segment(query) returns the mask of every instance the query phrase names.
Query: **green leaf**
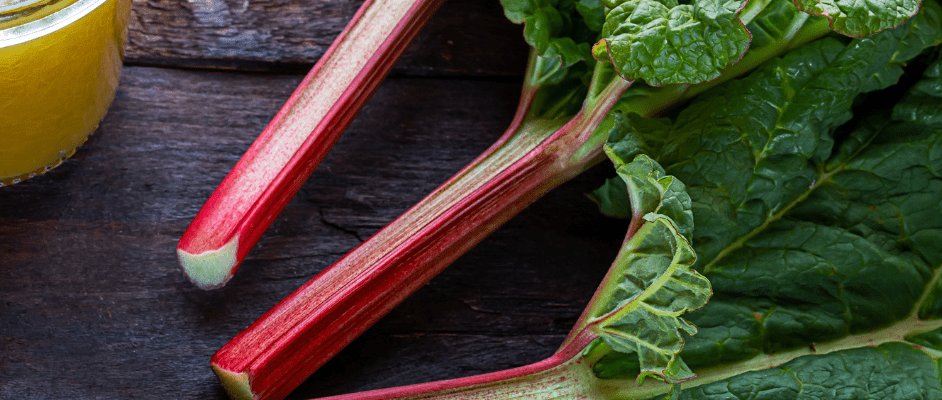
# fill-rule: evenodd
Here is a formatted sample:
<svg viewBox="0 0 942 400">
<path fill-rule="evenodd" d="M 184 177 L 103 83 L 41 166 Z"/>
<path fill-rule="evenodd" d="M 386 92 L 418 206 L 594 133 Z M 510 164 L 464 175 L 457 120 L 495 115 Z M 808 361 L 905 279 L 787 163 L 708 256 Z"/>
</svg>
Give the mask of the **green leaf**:
<svg viewBox="0 0 942 400">
<path fill-rule="evenodd" d="M 600 208 L 600 212 L 606 215 L 617 218 L 632 218 L 632 211 L 629 206 L 630 200 L 627 192 L 625 189 L 625 182 L 619 177 L 609 179 L 599 188 L 588 194 L 589 198 L 598 204 Z"/>
<path fill-rule="evenodd" d="M 558 59 L 561 68 L 565 68 L 591 57 L 591 45 L 596 39 L 601 28 L 598 23 L 598 16 L 602 11 L 602 6 L 597 1 L 583 0 L 501 0 L 506 15 L 513 23 L 524 23 L 524 37 L 528 44 L 536 48 L 541 57 Z"/>
<path fill-rule="evenodd" d="M 501 3 L 504 9 L 505 15 L 508 19 L 517 24 L 523 23 L 527 15 L 532 13 L 534 8 L 537 5 L 531 0 L 501 0 Z"/>
<path fill-rule="evenodd" d="M 610 137 L 615 161 L 644 150 L 687 186 L 696 225 L 692 236 L 699 268 L 711 283 L 715 295 L 705 307 L 684 317 L 699 328 L 697 335 L 687 335 L 680 356 L 697 377 L 683 383 L 682 399 L 826 399 L 837 398 L 942 399 L 939 358 L 942 352 L 942 130 L 931 121 L 942 114 L 942 107 L 891 113 L 885 100 L 900 98 L 883 88 L 898 81 L 904 64 L 927 65 L 925 59 L 911 59 L 942 37 L 937 4 L 927 1 L 922 12 L 904 27 L 846 43 L 829 38 L 801 48 L 743 78 L 706 93 L 671 119 L 647 120 L 628 114 Z M 625 356 L 600 357 L 595 372 L 606 378 L 622 378 L 639 370 Z M 920 81 L 913 85 L 895 110 L 918 106 L 913 99 L 938 80 L 933 60 Z M 630 398 L 659 398 L 669 390 L 668 386 L 645 386 Z"/>
<path fill-rule="evenodd" d="M 628 123 L 627 119 L 632 117 L 616 111 L 614 115 L 615 127 L 609 133 L 609 142 L 606 152 L 609 158 L 618 165 L 628 165 L 633 158 L 639 154 L 648 153 L 648 146 L 641 137 L 647 138 L 653 142 L 656 134 L 661 132 L 665 127 L 658 120 L 636 118 L 631 131 L 624 128 Z M 606 181 L 603 186 L 589 193 L 589 198 L 598 204 L 602 213 L 606 215 L 618 218 L 631 218 L 633 213 L 630 199 L 625 181 L 620 177 L 615 177 Z"/>
<path fill-rule="evenodd" d="M 694 236 L 702 266 L 712 263 L 724 250 L 766 223 L 769 216 L 780 212 L 801 196 L 818 178 L 818 163 L 832 152 L 833 145 L 832 130 L 851 119 L 854 100 L 860 93 L 873 90 L 895 81 L 903 71 L 896 68 L 907 60 L 899 55 L 918 54 L 924 44 L 933 40 L 914 40 L 911 35 L 942 35 L 938 28 L 932 31 L 911 28 L 912 24 L 931 23 L 931 19 L 919 18 L 904 27 L 853 41 L 846 45 L 834 39 L 824 39 L 805 46 L 779 59 L 772 60 L 746 78 L 735 80 L 702 95 L 673 121 L 661 119 L 653 122 L 634 115 L 627 116 L 625 129 L 650 147 L 653 155 L 665 168 L 688 184 L 690 193 L 694 199 L 693 212 L 699 228 Z M 622 140 L 609 146 L 616 150 L 626 136 L 614 134 L 610 138 Z M 896 79 L 873 80 L 877 73 L 885 77 L 896 72 Z"/>
<path fill-rule="evenodd" d="M 844 139 L 835 155 L 822 166 L 818 180 L 795 205 L 744 240 L 715 263 L 708 275 L 719 297 L 689 319 L 702 328 L 681 353 L 691 366 L 706 366 L 724 362 L 748 360 L 764 354 L 789 353 L 815 343 L 841 342 L 858 335 L 876 343 L 896 340 L 900 332 L 918 332 L 924 326 L 940 327 L 939 276 L 942 259 L 938 244 L 942 242 L 942 164 L 933 153 L 942 143 L 942 131 L 917 124 L 886 121 L 862 123 Z M 857 345 L 851 341 L 837 348 L 852 348 Z M 886 115 L 875 115 L 871 119 L 886 119 Z"/>
<path fill-rule="evenodd" d="M 658 164 L 645 155 L 640 155 L 627 164 L 618 163 L 617 170 L 625 184 L 631 200 L 632 222 L 626 241 L 597 295 L 597 300 L 589 318 L 589 327 L 598 333 L 606 348 L 625 355 L 636 355 L 639 372 L 638 379 L 639 385 L 647 376 L 655 376 L 671 384 L 691 379 L 695 376 L 677 355 L 685 342 L 678 331 L 694 334 L 697 328 L 681 318 L 682 314 L 703 307 L 711 293 L 709 282 L 692 269 L 696 256 L 689 242 L 689 236 L 693 228 L 690 200 L 681 182 L 674 177 L 665 175 Z M 607 374 L 603 363 L 601 374 Z"/>
<path fill-rule="evenodd" d="M 795 0 L 796 7 L 812 15 L 818 15 L 827 17 L 833 30 L 852 37 L 864 37 L 881 31 L 899 26 L 918 12 L 920 0 L 891 0 L 869 1 L 841 0 Z"/>
<path fill-rule="evenodd" d="M 893 119 L 916 122 L 937 128 L 942 128 L 942 113 L 936 112 L 942 109 L 942 57 L 938 57 L 933 64 L 929 65 L 925 73 L 925 79 L 916 84 L 903 100 L 897 104 L 893 110 Z"/>
<path fill-rule="evenodd" d="M 885 245 L 845 230 L 801 220 L 783 220 L 783 215 L 808 198 L 809 193 L 824 183 L 822 166 L 834 150 L 833 131 L 850 119 L 854 100 L 859 94 L 881 88 L 885 80 L 872 78 L 877 74 L 889 75 L 897 64 L 907 61 L 898 55 L 919 53 L 924 42 L 909 37 L 923 30 L 911 29 L 881 34 L 847 44 L 831 39 L 816 42 L 769 63 L 748 77 L 727 84 L 700 97 L 673 121 L 644 119 L 634 114 L 618 116 L 606 150 L 627 188 L 627 196 L 614 193 L 618 181 L 611 181 L 595 198 L 604 199 L 606 209 L 628 209 L 616 203 L 628 197 L 633 216 L 632 235 L 612 269 L 620 286 L 602 312 L 612 315 L 602 331 L 605 344 L 619 353 L 638 355 L 639 363 L 614 354 L 600 357 L 594 368 L 597 376 L 619 377 L 638 370 L 639 379 L 653 374 L 671 383 L 693 378 L 693 374 L 676 355 L 685 342 L 669 332 L 695 332 L 684 319 L 650 321 L 651 316 L 638 312 L 637 298 L 672 265 L 702 280 L 689 267 L 695 258 L 684 247 L 692 236 L 708 276 L 728 291 L 696 314 L 694 323 L 712 327 L 707 337 L 692 340 L 683 354 L 690 354 L 696 364 L 739 360 L 778 349 L 806 345 L 812 338 L 833 337 L 898 320 L 908 314 L 920 293 L 909 289 L 924 285 L 932 270 L 916 257 L 898 255 L 886 252 Z M 855 282 L 864 264 L 869 272 L 898 271 L 894 278 L 883 280 L 880 293 L 909 293 L 895 298 L 874 295 L 871 282 Z M 844 154 L 859 158 L 861 143 L 872 146 L 873 140 L 852 133 L 836 153 L 835 162 Z M 778 296 L 803 305 L 778 304 L 764 300 L 762 296 Z M 677 194 L 667 188 L 678 183 L 675 175 L 691 185 Z M 665 218 L 646 217 L 638 229 L 639 217 L 656 209 Z M 665 175 L 659 164 L 641 153 L 651 153 L 674 175 Z M 735 322 L 740 339 L 730 340 L 729 322 Z M 618 320 L 614 310 L 623 310 L 634 319 Z M 852 313 L 845 304 L 858 304 Z M 798 274 L 783 281 L 782 274 Z M 644 268 L 626 266 L 643 262 Z M 692 206 L 685 205 L 688 192 Z"/>
<path fill-rule="evenodd" d="M 680 4 L 675 0 L 604 0 L 606 11 L 606 19 L 602 32 L 603 39 L 596 43 L 592 50 L 593 55 L 600 61 L 613 62 L 619 75 L 626 80 L 642 79 L 652 86 L 683 83 L 699 83 L 717 78 L 724 67 L 740 59 L 749 46 L 750 34 L 736 15 L 745 6 L 745 0 L 698 0 L 690 4 Z"/>
<path fill-rule="evenodd" d="M 576 9 L 582 17 L 587 27 L 594 32 L 601 32 L 605 19 L 604 8 L 600 0 L 580 0 L 576 5 Z"/>
<path fill-rule="evenodd" d="M 906 341 L 915 345 L 921 346 L 925 349 L 932 351 L 942 351 L 942 328 L 924 332 L 920 332 L 908 335 L 905 338 Z"/>
<path fill-rule="evenodd" d="M 541 57 L 537 64 L 546 66 L 535 73 L 539 75 L 535 80 L 534 85 L 539 87 L 529 111 L 533 117 L 551 120 L 561 118 L 570 119 L 581 109 L 589 87 L 584 83 L 583 76 L 589 71 L 584 62 L 568 67 L 561 67 L 557 59 L 547 59 Z"/>
<path fill-rule="evenodd" d="M 684 184 L 672 176 L 667 176 L 659 164 L 646 155 L 638 155 L 629 163 L 625 164 L 616 159 L 616 171 L 627 187 L 635 222 L 639 222 L 643 219 L 648 222 L 654 222 L 655 217 L 650 214 L 656 214 L 666 217 L 688 243 L 694 227 L 693 216 L 690 209 L 691 205 L 690 198 L 686 192 Z"/>
<path fill-rule="evenodd" d="M 752 36 L 752 40 L 750 44 L 750 51 L 759 48 L 784 40 L 791 34 L 790 30 L 795 28 L 795 23 L 800 21 L 804 23 L 803 19 L 808 16 L 796 8 L 793 1 L 772 1 L 746 26 Z"/>
<path fill-rule="evenodd" d="M 543 7 L 536 10 L 524 20 L 525 24 L 524 35 L 527 42 L 538 50 L 543 57 L 559 57 L 563 66 L 569 66 L 585 58 L 588 54 L 588 47 L 584 45 L 580 47 L 572 38 L 558 36 L 564 30 L 567 23 L 563 16 L 557 9 L 550 7 Z"/>
<path fill-rule="evenodd" d="M 608 142 L 605 148 L 605 154 L 617 164 L 625 164 L 639 154 L 653 154 L 654 149 L 662 147 L 666 136 L 661 135 L 670 130 L 672 125 L 668 119 L 650 119 L 642 118 L 635 113 L 625 114 L 617 112 L 614 116 L 615 124 L 609 133 Z"/>
<path fill-rule="evenodd" d="M 799 358 L 779 366 L 744 373 L 733 378 L 685 389 L 680 398 L 686 400 L 757 399 L 806 400 L 839 399 L 873 399 L 892 400 L 915 399 L 942 399 L 942 392 L 939 388 L 940 377 L 937 364 L 923 353 L 909 345 L 898 343 L 888 343 L 875 347 L 862 347 L 824 355 Z"/>
</svg>

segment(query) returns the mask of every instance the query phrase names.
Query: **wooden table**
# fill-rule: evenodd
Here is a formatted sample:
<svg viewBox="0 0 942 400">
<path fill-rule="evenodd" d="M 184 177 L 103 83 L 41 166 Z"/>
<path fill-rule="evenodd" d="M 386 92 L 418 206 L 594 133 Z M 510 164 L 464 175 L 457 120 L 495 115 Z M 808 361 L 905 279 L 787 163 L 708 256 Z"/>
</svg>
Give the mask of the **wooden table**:
<svg viewBox="0 0 942 400">
<path fill-rule="evenodd" d="M 271 227 L 227 286 L 210 292 L 197 289 L 181 274 L 174 251 L 176 242 L 200 207 L 361 4 L 357 0 L 134 0 L 125 68 L 115 102 L 98 130 L 74 157 L 47 175 L 0 190 L 0 399 L 222 399 L 227 397 L 209 368 L 210 355 L 256 318 L 424 196 L 493 142 L 508 124 L 515 108 L 527 52 L 521 28 L 505 20 L 498 0 L 447 0 L 331 153 Z M 291 398 L 308 398 L 466 376 L 519 366 L 543 359 L 556 350 L 612 261 L 626 229 L 624 222 L 603 218 L 584 194 L 614 172 L 604 163 L 545 196 L 439 275 L 311 377 Z"/>
</svg>

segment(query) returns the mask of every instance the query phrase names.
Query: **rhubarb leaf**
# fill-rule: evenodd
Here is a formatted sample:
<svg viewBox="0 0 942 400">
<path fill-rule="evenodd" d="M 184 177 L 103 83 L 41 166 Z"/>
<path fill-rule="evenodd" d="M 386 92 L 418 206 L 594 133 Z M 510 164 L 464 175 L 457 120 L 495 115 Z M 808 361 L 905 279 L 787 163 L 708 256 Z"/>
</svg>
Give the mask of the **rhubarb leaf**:
<svg viewBox="0 0 942 400">
<path fill-rule="evenodd" d="M 602 27 L 605 21 L 604 7 L 601 2 L 601 0 L 580 0 L 575 5 L 578 12 L 582 17 L 585 24 L 590 30 L 597 33 L 602 31 Z"/>
<path fill-rule="evenodd" d="M 662 167 L 648 156 L 641 154 L 637 155 L 630 163 L 625 163 L 613 153 L 610 158 L 615 160 L 617 173 L 627 186 L 631 207 L 635 220 L 643 219 L 648 222 L 654 222 L 649 214 L 659 214 L 669 219 L 686 241 L 690 242 L 694 224 L 690 198 L 686 192 L 684 184 L 672 176 L 666 176 Z"/>
<path fill-rule="evenodd" d="M 614 129 L 609 132 L 609 140 L 605 151 L 607 155 L 619 168 L 630 163 L 632 158 L 640 154 L 646 154 L 650 152 L 646 143 L 640 139 L 643 137 L 652 139 L 665 128 L 660 120 L 652 119 L 636 119 L 631 131 L 623 128 Z M 603 214 L 617 218 L 632 218 L 634 213 L 625 181 L 619 176 L 607 180 L 601 187 L 589 193 L 588 197 L 599 205 L 600 210 Z M 622 127 L 628 124 L 626 115 L 621 113 L 614 113 L 615 126 Z"/>
<path fill-rule="evenodd" d="M 830 133 L 837 127 L 850 120 L 854 100 L 860 93 L 877 89 L 896 81 L 902 72 L 899 66 L 908 60 L 900 55 L 916 56 L 927 43 L 936 43 L 942 35 L 942 28 L 918 29 L 914 27 L 933 22 L 926 14 L 939 15 L 938 7 L 927 3 L 924 12 L 903 27 L 852 41 L 847 46 L 834 39 L 827 38 L 807 45 L 779 59 L 773 60 L 745 78 L 733 81 L 701 96 L 673 120 L 647 121 L 635 115 L 628 115 L 626 129 L 639 135 L 652 149 L 652 154 L 667 170 L 687 183 L 694 202 L 693 213 L 698 225 L 693 240 L 697 244 L 701 268 L 710 264 L 726 249 L 768 222 L 767 217 L 781 212 L 800 197 L 817 180 L 820 161 L 831 153 L 834 140 Z"/>
<path fill-rule="evenodd" d="M 942 197 L 942 129 L 932 122 L 942 114 L 942 107 L 921 109 L 914 120 L 905 112 L 892 113 L 883 90 L 860 97 L 861 93 L 881 88 L 895 70 L 927 45 L 942 40 L 942 28 L 937 24 L 928 29 L 911 26 L 844 43 L 827 39 L 805 46 L 743 78 L 702 96 L 674 118 L 651 121 L 628 115 L 608 149 L 615 149 L 626 140 L 625 155 L 654 142 L 653 156 L 668 173 L 686 182 L 696 225 L 692 239 L 700 261 L 697 266 L 711 282 L 715 295 L 705 307 L 686 316 L 700 330 L 696 336 L 688 336 L 680 356 L 699 377 L 683 383 L 682 399 L 768 398 L 773 399 L 867 398 L 901 399 L 942 397 L 938 359 L 942 352 Z M 595 364 L 606 367 L 604 378 L 622 378 L 639 371 L 628 356 L 604 356 Z M 937 83 L 936 60 L 895 108 L 916 106 L 912 99 Z M 929 24 L 940 15 L 938 5 L 927 1 L 922 12 L 908 24 Z M 664 131 L 644 129 L 664 125 Z"/>
<path fill-rule="evenodd" d="M 797 34 L 797 30 L 802 26 L 817 23 L 820 19 L 826 25 L 826 18 L 818 16 L 811 17 L 797 9 L 793 1 L 778 1 L 773 0 L 746 26 L 752 36 L 752 40 L 750 44 L 750 51 L 770 45 L 778 44 L 784 40 L 789 40 L 793 35 Z M 752 6 L 753 1 L 748 1 L 747 7 Z"/>
<path fill-rule="evenodd" d="M 795 0 L 795 5 L 801 10 L 813 15 L 819 15 L 827 17 L 831 27 L 835 31 L 853 37 L 864 37 L 874 33 L 899 26 L 918 12 L 920 0 L 891 0 L 869 1 L 841 0 Z"/>
<path fill-rule="evenodd" d="M 852 397 L 901 398 L 940 398 L 939 365 L 932 360 L 940 355 L 938 343 L 940 326 L 939 276 L 942 271 L 942 254 L 938 245 L 942 239 L 942 171 L 942 130 L 924 125 L 888 120 L 883 112 L 852 131 L 831 160 L 825 162 L 818 182 L 800 202 L 716 263 L 708 275 L 719 297 L 690 318 L 702 328 L 700 334 L 690 339 L 682 354 L 692 367 L 726 365 L 727 370 L 745 373 L 689 391 L 691 399 L 714 398 L 705 394 L 749 384 L 788 390 L 781 378 L 790 376 L 809 386 L 826 385 L 828 390 L 855 393 Z M 774 369 L 754 370 L 748 360 L 770 355 L 792 361 Z M 814 377 L 820 370 L 830 370 L 827 382 Z"/>
<path fill-rule="evenodd" d="M 617 170 L 629 194 L 633 218 L 626 241 L 597 295 L 588 323 L 605 344 L 597 343 L 586 353 L 596 359 L 609 348 L 620 354 L 634 354 L 640 373 L 637 378 L 640 385 L 647 376 L 655 376 L 669 383 L 676 383 L 691 379 L 694 375 L 677 355 L 685 343 L 679 331 L 696 334 L 696 327 L 681 318 L 682 314 L 698 309 L 706 303 L 711 294 L 710 283 L 692 268 L 697 258 L 689 242 L 693 227 L 693 218 L 690 208 L 690 199 L 683 184 L 672 176 L 665 175 L 663 169 L 648 156 L 639 155 L 627 164 L 618 158 L 614 158 Z"/>
<path fill-rule="evenodd" d="M 942 113 L 934 112 L 942 109 L 942 57 L 937 56 L 935 62 L 929 65 L 925 73 L 925 79 L 916 84 L 901 102 L 896 105 L 893 111 L 893 119 L 916 122 L 938 128 L 942 128 Z"/>
<path fill-rule="evenodd" d="M 621 113 L 614 113 L 616 129 L 611 129 L 605 151 L 608 157 L 617 165 L 626 165 L 631 158 L 641 154 L 651 154 L 650 146 L 642 137 L 651 142 L 656 142 L 662 132 L 670 129 L 670 124 L 665 124 L 665 120 L 639 118 L 635 117 L 632 122 L 627 121 L 628 116 Z M 600 210 L 603 214 L 617 218 L 631 218 L 633 214 L 629 193 L 626 189 L 626 183 L 619 175 L 607 180 L 601 187 L 589 193 L 588 197 L 598 204 Z"/>
<path fill-rule="evenodd" d="M 601 213 L 616 218 L 623 218 L 627 219 L 632 217 L 632 210 L 628 206 L 630 203 L 630 198 L 625 188 L 625 182 L 619 177 L 609 179 L 599 188 L 589 193 L 588 197 L 598 204 Z"/>
<path fill-rule="evenodd" d="M 568 67 L 562 67 L 556 59 L 541 58 L 541 63 L 547 64 L 547 69 L 540 74 L 531 84 L 535 87 L 539 87 L 529 111 L 531 117 L 549 120 L 558 119 L 569 119 L 581 110 L 589 87 L 584 76 L 592 70 L 585 61 Z"/>
<path fill-rule="evenodd" d="M 749 399 L 815 400 L 828 399 L 879 399 L 890 400 L 942 398 L 939 382 L 940 378 L 937 364 L 923 352 L 910 345 L 899 343 L 886 343 L 875 347 L 860 347 L 828 354 L 802 357 L 776 367 L 742 373 L 734 378 L 692 387 L 685 387 L 679 399 L 690 400 Z"/>
<path fill-rule="evenodd" d="M 501 0 L 506 15 L 513 23 L 524 23 L 524 37 L 527 43 L 536 49 L 541 57 L 559 59 L 561 63 L 560 67 L 564 68 L 591 57 L 591 44 L 595 42 L 601 28 L 599 21 L 602 14 L 602 6 L 598 1 L 580 0 Z"/>
<path fill-rule="evenodd" d="M 602 33 L 603 38 L 592 49 L 593 54 L 599 61 L 613 62 L 619 75 L 626 80 L 642 79 L 652 86 L 682 83 L 697 83 L 717 78 L 724 67 L 740 59 L 749 46 L 751 36 L 737 15 L 745 4 L 745 0 L 697 0 L 690 4 L 681 4 L 674 0 L 602 0 L 606 8 L 606 18 Z"/>
</svg>

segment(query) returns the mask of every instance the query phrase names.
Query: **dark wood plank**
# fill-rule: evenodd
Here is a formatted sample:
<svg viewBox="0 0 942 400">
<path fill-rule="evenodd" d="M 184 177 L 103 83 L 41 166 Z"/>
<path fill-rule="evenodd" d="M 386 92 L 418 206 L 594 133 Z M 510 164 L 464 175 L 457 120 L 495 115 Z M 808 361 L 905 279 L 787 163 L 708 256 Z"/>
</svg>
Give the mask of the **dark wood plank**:
<svg viewBox="0 0 942 400">
<path fill-rule="evenodd" d="M 319 59 L 362 3 L 362 0 L 315 0 L 297 1 L 275 0 L 135 0 L 129 25 L 129 38 L 125 60 L 130 64 L 304 73 Z M 522 39 L 522 27 L 511 23 L 504 17 L 498 0 L 447 0 L 407 50 L 393 71 L 393 75 L 522 77 L 527 55 L 527 45 L 521 40 L 506 40 L 510 38 Z"/>
<path fill-rule="evenodd" d="M 270 229 L 227 287 L 206 293 L 190 285 L 179 271 L 174 252 L 176 241 L 203 202 L 300 81 L 299 76 L 126 67 L 116 100 L 101 127 L 73 159 L 46 175 L 0 191 L 0 399 L 119 399 L 180 398 L 221 399 L 226 397 L 207 366 L 211 354 L 265 311 L 433 189 L 496 139 L 512 117 L 520 85 L 516 82 L 418 78 L 388 79 L 311 179 Z M 527 364 L 552 353 L 576 319 L 612 259 L 625 228 L 621 222 L 603 219 L 583 194 L 599 183 L 608 170 L 599 167 L 540 200 L 414 295 L 309 380 L 291 398 L 303 398 L 470 375 Z"/>
</svg>

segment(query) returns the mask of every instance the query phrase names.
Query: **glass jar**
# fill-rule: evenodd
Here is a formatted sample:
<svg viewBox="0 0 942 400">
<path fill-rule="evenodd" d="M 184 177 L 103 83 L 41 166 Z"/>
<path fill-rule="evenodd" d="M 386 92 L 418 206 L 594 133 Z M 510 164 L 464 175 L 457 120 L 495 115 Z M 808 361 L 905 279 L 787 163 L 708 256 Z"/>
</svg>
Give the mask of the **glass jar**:
<svg viewBox="0 0 942 400">
<path fill-rule="evenodd" d="M 6 186 L 45 172 L 61 164 L 62 160 L 71 156 L 96 128 L 113 100 L 121 70 L 131 0 L 0 0 L 0 186 Z"/>
</svg>

